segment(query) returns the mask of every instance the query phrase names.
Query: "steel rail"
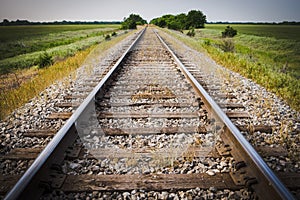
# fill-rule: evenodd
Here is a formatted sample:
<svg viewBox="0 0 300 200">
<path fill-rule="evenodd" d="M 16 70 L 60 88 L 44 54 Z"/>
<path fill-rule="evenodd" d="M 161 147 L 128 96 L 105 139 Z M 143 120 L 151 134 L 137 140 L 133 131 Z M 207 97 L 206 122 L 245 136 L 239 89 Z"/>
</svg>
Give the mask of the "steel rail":
<svg viewBox="0 0 300 200">
<path fill-rule="evenodd" d="M 94 102 L 95 95 L 98 94 L 102 87 L 106 84 L 110 77 L 118 68 L 126 56 L 132 49 L 144 33 L 145 29 L 143 29 L 135 40 L 115 64 L 113 67 L 93 90 L 78 108 L 66 123 L 54 137 L 52 140 L 40 154 L 34 162 L 17 183 L 10 191 L 4 199 L 17 199 L 22 198 L 26 199 L 28 193 L 24 192 L 29 186 L 32 180 L 36 177 L 40 170 L 56 151 L 62 140 L 66 138 L 70 131 L 76 131 L 75 125 L 82 116 Z M 214 110 L 217 116 L 226 126 L 229 131 L 232 132 L 234 137 L 242 147 L 246 153 L 253 161 L 272 187 L 275 191 L 275 194 L 278 199 L 295 199 L 286 188 L 279 180 L 254 149 L 246 140 L 236 127 L 235 127 L 227 116 L 207 93 L 204 89 L 186 68 L 158 34 L 155 32 L 158 38 L 171 54 L 173 58 L 185 75 L 202 96 L 204 101 Z"/>
<path fill-rule="evenodd" d="M 280 199 L 294 199 L 294 196 L 290 192 L 283 184 L 255 150 L 252 146 L 245 138 L 237 128 L 228 117 L 206 91 L 188 70 L 175 54 L 158 34 L 155 30 L 156 37 L 157 36 L 161 42 L 168 50 L 185 75 L 192 83 L 199 92 L 203 98 L 202 100 L 206 102 L 211 108 L 219 119 L 223 122 L 231 133 L 241 146 L 245 152 L 251 159 L 262 174 L 264 175 L 268 182 L 269 186 L 273 187 L 276 191 L 275 195 Z"/>
<path fill-rule="evenodd" d="M 74 128 L 77 121 L 89 106 L 94 103 L 95 96 L 101 89 L 120 65 L 126 56 L 133 48 L 139 40 L 145 31 L 147 29 L 145 28 L 140 31 L 138 36 L 118 60 L 111 69 L 100 82 L 91 92 L 68 120 L 64 126 L 58 131 L 51 141 L 39 155 L 33 163 L 19 180 L 9 192 L 5 197 L 5 200 L 22 199 L 27 199 L 28 197 L 27 195 L 31 196 L 33 194 L 27 194 L 24 190 L 30 186 L 32 180 L 47 161 L 55 153 L 53 153 L 58 147 L 61 142 L 66 136 L 70 130 L 74 131 Z"/>
</svg>

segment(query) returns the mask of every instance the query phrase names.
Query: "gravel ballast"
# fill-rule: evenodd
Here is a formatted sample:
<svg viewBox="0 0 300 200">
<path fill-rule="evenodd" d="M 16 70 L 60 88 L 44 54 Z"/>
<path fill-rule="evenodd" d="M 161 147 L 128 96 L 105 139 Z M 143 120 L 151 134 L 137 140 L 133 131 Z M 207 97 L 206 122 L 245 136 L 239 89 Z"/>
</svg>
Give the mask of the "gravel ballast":
<svg viewBox="0 0 300 200">
<path fill-rule="evenodd" d="M 162 38 L 168 42 L 178 55 L 207 75 L 205 79 L 206 84 L 218 84 L 220 88 L 217 92 L 229 93 L 238 97 L 234 103 L 242 103 L 251 118 L 234 120 L 235 125 L 259 125 L 264 124 L 274 127 L 272 133 L 254 132 L 242 132 L 246 139 L 253 145 L 258 145 L 275 147 L 282 146 L 289 152 L 288 157 L 263 157 L 272 170 L 280 172 L 293 172 L 300 173 L 299 149 L 300 145 L 299 133 L 300 129 L 300 114 L 292 109 L 283 101 L 275 95 L 248 79 L 217 64 L 205 54 L 193 50 L 178 40 L 160 31 Z M 74 108 L 59 108 L 54 105 L 66 101 L 63 97 L 82 94 L 79 85 L 91 80 L 98 80 L 104 72 L 111 64 L 112 60 L 116 60 L 122 53 L 127 45 L 134 40 L 135 34 L 131 35 L 98 57 L 98 52 L 94 52 L 83 66 L 77 70 L 76 75 L 71 75 L 64 80 L 50 86 L 38 96 L 22 107 L 16 110 L 4 120 L 0 122 L 0 154 L 4 155 L 12 149 L 24 147 L 45 147 L 53 137 L 42 138 L 26 137 L 22 136 L 27 130 L 38 129 L 44 129 L 59 130 L 65 122 L 64 120 L 50 120 L 46 118 L 53 112 L 71 112 Z M 144 174 L 155 173 L 206 173 L 212 176 L 218 173 L 226 173 L 230 171 L 234 162 L 232 157 L 223 157 L 219 158 L 206 158 L 202 160 L 193 160 L 189 161 L 177 159 L 178 168 L 173 166 L 167 167 L 160 165 L 153 166 L 152 160 L 146 158 L 128 166 L 128 159 L 78 159 L 64 162 L 63 169 L 66 174 L 131 174 L 140 173 Z M 172 199 L 251 199 L 255 198 L 252 192 L 245 189 L 239 191 L 221 190 L 212 187 L 207 190 L 197 188 L 185 191 L 150 191 L 136 190 L 125 192 L 91 192 L 66 194 L 60 191 L 55 191 L 46 195 L 41 199 Z M 195 135 L 183 134 L 174 136 L 170 135 L 139 136 L 117 137 L 112 138 L 98 137 L 91 134 L 84 139 L 92 141 L 107 140 L 106 145 L 117 149 L 130 146 L 142 146 L 166 148 L 171 140 L 179 140 L 184 143 L 195 137 L 204 138 L 210 135 Z M 4 175 L 11 174 L 23 174 L 32 161 L 17 161 L 5 160 L 0 165 L 0 174 Z M 111 126 L 117 128 L 121 125 L 126 129 L 128 124 L 135 124 L 129 119 L 124 119 L 116 122 L 112 120 L 105 122 Z M 220 103 L 231 103 L 226 99 L 222 98 L 214 100 Z M 191 120 L 183 123 L 190 125 L 197 125 L 196 121 Z M 84 98 L 69 102 L 76 104 L 82 102 Z M 170 110 L 171 112 L 184 111 L 185 108 Z M 161 125 L 150 121 L 149 127 Z M 163 123 L 178 124 L 178 122 L 168 121 Z M 121 107 L 114 111 L 122 111 L 125 109 Z M 208 93 L 213 94 L 217 90 L 212 90 Z M 224 111 L 229 110 L 224 107 Z M 123 102 L 127 100 L 119 100 Z"/>
</svg>

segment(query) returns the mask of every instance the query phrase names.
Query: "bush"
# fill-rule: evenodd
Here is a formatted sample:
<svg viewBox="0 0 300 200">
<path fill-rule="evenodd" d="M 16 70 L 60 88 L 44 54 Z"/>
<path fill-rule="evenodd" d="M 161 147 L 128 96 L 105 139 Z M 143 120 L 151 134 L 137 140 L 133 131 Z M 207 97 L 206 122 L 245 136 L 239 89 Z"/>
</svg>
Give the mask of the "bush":
<svg viewBox="0 0 300 200">
<path fill-rule="evenodd" d="M 222 36 L 223 38 L 228 37 L 235 37 L 233 36 L 237 35 L 237 30 L 236 30 L 229 26 L 228 25 L 223 33 L 222 31 Z"/>
<path fill-rule="evenodd" d="M 225 52 L 234 52 L 235 48 L 235 47 L 234 43 L 232 39 L 223 39 L 221 45 L 220 43 L 220 48 Z"/>
<path fill-rule="evenodd" d="M 109 34 L 105 36 L 105 40 L 110 40 L 110 35 Z"/>
<path fill-rule="evenodd" d="M 204 39 L 203 43 L 205 44 L 203 45 L 210 46 L 211 45 L 211 41 L 208 39 Z"/>
<path fill-rule="evenodd" d="M 116 36 L 117 34 L 118 33 L 114 32 L 113 31 L 112 36 Z"/>
<path fill-rule="evenodd" d="M 196 30 L 192 29 L 188 31 L 187 34 L 188 36 L 193 37 L 195 36 L 195 31 Z"/>
<path fill-rule="evenodd" d="M 44 54 L 40 54 L 38 61 L 38 65 L 40 69 L 41 68 L 47 67 L 53 64 L 53 60 L 51 55 L 50 55 L 46 52 L 42 53 Z"/>
</svg>

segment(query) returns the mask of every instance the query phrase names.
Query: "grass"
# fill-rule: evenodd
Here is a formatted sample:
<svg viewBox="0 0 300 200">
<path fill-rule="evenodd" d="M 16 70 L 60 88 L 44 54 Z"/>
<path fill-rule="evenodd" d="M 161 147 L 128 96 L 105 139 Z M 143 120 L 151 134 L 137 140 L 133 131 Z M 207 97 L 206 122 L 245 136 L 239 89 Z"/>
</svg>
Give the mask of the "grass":
<svg viewBox="0 0 300 200">
<path fill-rule="evenodd" d="M 221 65 L 241 74 L 266 88 L 271 92 L 275 93 L 286 101 L 290 106 L 299 111 L 300 109 L 300 66 L 300 40 L 295 33 L 300 34 L 300 26 L 274 25 L 231 25 L 233 28 L 238 30 L 238 35 L 232 39 L 234 46 L 234 50 L 226 52 L 222 49 L 224 44 L 224 40 L 221 36 L 221 32 L 225 29 L 227 25 L 206 25 L 206 29 L 199 29 L 195 31 L 196 35 L 192 38 L 177 34 L 175 36 L 193 48 L 201 52 L 205 51 L 217 62 Z"/>
<path fill-rule="evenodd" d="M 94 60 L 98 60 L 99 54 L 103 53 L 114 45 L 122 40 L 132 32 L 128 32 L 130 33 L 120 35 L 117 37 L 113 37 L 110 41 L 103 40 L 99 45 L 93 45 L 87 49 L 76 52 L 73 56 L 69 57 L 64 60 L 54 63 L 53 65 L 46 68 L 38 69 L 40 68 L 34 67 L 20 70 L 13 73 L 2 75 L 1 81 L 0 94 L 0 119 L 3 119 L 11 113 L 15 109 L 23 105 L 27 102 L 34 97 L 38 95 L 47 87 L 56 81 L 65 79 L 66 83 L 70 80 L 64 78 L 70 75 L 79 67 L 84 63 L 86 65 L 90 65 L 94 64 L 86 60 L 88 57 L 91 61 L 91 57 L 95 57 Z M 9 87 L 2 87 L 7 86 Z"/>
<path fill-rule="evenodd" d="M 204 45 L 204 47 L 215 60 L 233 70 L 238 72 L 265 87 L 270 91 L 275 93 L 284 99 L 294 108 L 299 111 L 300 109 L 300 80 L 299 82 L 300 74 L 300 26 L 276 25 L 232 25 L 232 27 L 238 30 L 238 35 L 233 40 L 235 44 L 235 51 L 231 53 L 225 53 L 218 51 L 215 45 L 221 41 L 217 34 L 211 41 L 212 45 Z M 207 28 L 216 34 L 222 31 L 221 25 L 213 26 L 208 25 Z M 204 38 L 198 37 L 199 41 Z M 226 25 L 222 26 L 225 30 Z M 209 35 L 213 33 L 209 31 Z M 205 32 L 206 30 L 201 31 Z"/>
<path fill-rule="evenodd" d="M 234 29 L 238 30 L 238 35 L 233 39 L 235 44 L 236 49 L 235 53 L 250 57 L 254 61 L 261 64 L 267 64 L 272 67 L 273 70 L 282 71 L 286 71 L 289 75 L 293 76 L 298 79 L 300 78 L 300 69 L 299 65 L 300 61 L 300 26 L 284 25 L 242 25 L 231 25 Z M 220 39 L 221 31 L 225 29 L 226 25 L 206 25 L 207 29 L 199 31 L 201 39 L 204 38 L 212 38 L 216 43 Z"/>
<path fill-rule="evenodd" d="M 22 54 L 36 51 L 40 51 L 57 46 L 69 44 L 82 39 L 90 37 L 103 35 L 106 32 L 121 27 L 118 25 L 36 25 L 34 26 L 4 26 L 0 27 L 0 60 Z"/>
<path fill-rule="evenodd" d="M 56 80 L 58 80 L 64 77 L 71 72 L 80 66 L 84 59 L 90 52 L 93 47 L 77 53 L 75 56 L 69 58 L 62 62 L 57 63 L 52 66 L 48 68 L 42 69 L 36 69 L 36 75 L 28 80 L 24 82 L 17 87 L 6 90 L 2 89 L 1 91 L 0 106 L 0 114 L 1 112 L 0 118 L 2 119 L 12 111 L 16 108 L 20 107 L 30 99 L 37 95 L 49 85 L 53 83 Z"/>
<path fill-rule="evenodd" d="M 79 50 L 81 50 L 100 42 L 104 39 L 104 35 L 114 32 L 121 27 L 119 25 L 43 25 L 39 26 L 16 26 L 0 27 L 0 74 L 9 73 L 16 69 L 24 69 L 37 64 L 39 56 L 45 51 L 49 52 L 54 59 L 60 59 L 72 55 Z"/>
<path fill-rule="evenodd" d="M 226 26 L 230 26 L 237 30 L 239 34 L 244 34 L 258 36 L 279 39 L 283 39 L 300 41 L 299 34 L 300 36 L 300 26 L 294 25 L 267 25 L 237 24 L 206 24 L 205 27 L 210 30 L 217 30 L 220 34 L 220 32 L 225 30 Z"/>
</svg>

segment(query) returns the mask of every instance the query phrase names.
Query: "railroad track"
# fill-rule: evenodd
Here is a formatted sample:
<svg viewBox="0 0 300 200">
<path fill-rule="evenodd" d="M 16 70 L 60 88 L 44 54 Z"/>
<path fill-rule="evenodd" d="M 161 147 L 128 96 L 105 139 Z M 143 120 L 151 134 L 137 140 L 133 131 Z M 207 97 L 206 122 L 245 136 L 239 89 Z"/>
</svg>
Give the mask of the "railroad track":
<svg viewBox="0 0 300 200">
<path fill-rule="evenodd" d="M 88 193 L 95 198 L 120 198 L 129 199 L 130 195 L 140 194 L 140 198 L 159 198 L 163 199 L 179 197 L 194 198 L 209 190 L 216 194 L 219 190 L 232 195 L 235 191 L 247 193 L 246 198 L 277 199 L 292 199 L 293 197 L 285 186 L 294 187 L 291 177 L 281 177 L 283 184 L 264 162 L 255 150 L 244 138 L 238 129 L 246 131 L 249 127 L 233 125 L 231 119 L 249 118 L 242 105 L 234 103 L 219 103 L 219 107 L 206 91 L 210 91 L 218 98 L 237 98 L 231 95 L 218 93 L 217 85 L 212 86 L 203 81 L 203 75 L 192 66 L 184 66 L 153 28 L 147 28 L 142 30 L 132 44 L 105 74 L 99 83 L 90 84 L 86 87 L 94 87 L 82 104 L 66 102 L 56 106 L 63 107 L 77 107 L 76 112 L 53 112 L 47 119 L 60 120 L 68 120 L 57 133 L 53 130 L 30 132 L 36 136 L 55 135 L 46 148 L 16 149 L 1 159 L 36 159 L 31 166 L 22 177 L 18 176 L 5 177 L 4 191 L 9 189 L 11 183 L 18 181 L 7 195 L 5 199 L 28 198 L 50 198 L 54 195 L 67 198 L 74 193 Z M 276 154 L 272 148 L 255 147 L 260 153 Z M 250 127 L 251 129 L 268 131 L 270 127 L 261 125 Z M 67 98 L 71 99 L 82 98 L 84 89 Z M 224 113 L 220 107 L 230 108 Z"/>
</svg>

